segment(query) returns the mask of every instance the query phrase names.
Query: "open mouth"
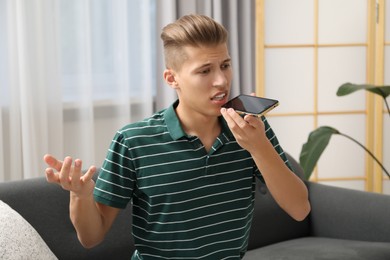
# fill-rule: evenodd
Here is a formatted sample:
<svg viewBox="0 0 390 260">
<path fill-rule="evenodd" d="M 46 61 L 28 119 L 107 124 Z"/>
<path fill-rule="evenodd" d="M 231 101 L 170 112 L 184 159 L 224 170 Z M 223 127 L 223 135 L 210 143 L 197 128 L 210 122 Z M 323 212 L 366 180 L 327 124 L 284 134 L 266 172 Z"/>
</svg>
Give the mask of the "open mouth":
<svg viewBox="0 0 390 260">
<path fill-rule="evenodd" d="M 225 98 L 227 94 L 225 93 L 221 93 L 216 95 L 211 99 L 214 101 L 221 101 L 225 99 L 223 98 Z"/>
</svg>

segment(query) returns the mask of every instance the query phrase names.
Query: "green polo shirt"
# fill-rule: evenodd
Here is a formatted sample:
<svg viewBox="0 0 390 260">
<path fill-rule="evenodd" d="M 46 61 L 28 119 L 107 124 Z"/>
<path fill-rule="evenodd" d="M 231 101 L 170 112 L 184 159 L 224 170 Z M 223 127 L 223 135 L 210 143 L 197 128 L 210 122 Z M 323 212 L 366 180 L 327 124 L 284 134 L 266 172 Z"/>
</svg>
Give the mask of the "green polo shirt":
<svg viewBox="0 0 390 260">
<path fill-rule="evenodd" d="M 222 130 L 208 153 L 197 136 L 188 136 L 183 130 L 175 112 L 176 104 L 140 122 L 127 125 L 117 132 L 111 144 L 97 180 L 94 195 L 96 201 L 113 207 L 124 208 L 132 199 L 133 215 L 133 233 L 136 249 L 132 259 L 241 259 L 246 251 L 254 206 L 255 174 L 259 175 L 256 165 L 248 152 L 239 146 L 224 120 L 220 118 Z M 266 124 L 267 136 L 287 163 L 285 156 L 265 118 L 262 119 Z"/>
</svg>

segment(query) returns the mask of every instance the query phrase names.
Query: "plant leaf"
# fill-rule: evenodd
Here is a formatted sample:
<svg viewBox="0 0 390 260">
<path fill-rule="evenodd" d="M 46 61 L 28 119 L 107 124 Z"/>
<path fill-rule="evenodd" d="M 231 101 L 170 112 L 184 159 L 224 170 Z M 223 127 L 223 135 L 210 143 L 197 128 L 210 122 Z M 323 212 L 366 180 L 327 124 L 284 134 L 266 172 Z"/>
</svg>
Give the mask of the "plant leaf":
<svg viewBox="0 0 390 260">
<path fill-rule="evenodd" d="M 336 129 L 328 126 L 323 126 L 316 129 L 310 133 L 307 142 L 303 144 L 299 159 L 301 167 L 302 167 L 305 175 L 305 180 L 309 180 L 313 170 L 317 163 L 321 155 L 327 146 L 331 138 L 332 134 L 337 134 L 340 132 Z"/>
<path fill-rule="evenodd" d="M 344 84 L 340 86 L 337 92 L 337 96 L 344 96 L 359 90 L 363 89 L 379 95 L 382 96 L 385 100 L 390 94 L 390 86 L 378 86 L 367 84 L 362 84 L 344 83 Z"/>
</svg>

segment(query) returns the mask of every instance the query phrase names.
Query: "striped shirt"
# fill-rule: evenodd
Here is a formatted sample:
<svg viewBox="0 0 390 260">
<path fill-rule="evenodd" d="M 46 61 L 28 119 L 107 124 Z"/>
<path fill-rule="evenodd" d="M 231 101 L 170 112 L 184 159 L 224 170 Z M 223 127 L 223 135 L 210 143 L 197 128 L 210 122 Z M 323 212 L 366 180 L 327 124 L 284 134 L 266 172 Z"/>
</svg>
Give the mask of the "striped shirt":
<svg viewBox="0 0 390 260">
<path fill-rule="evenodd" d="M 132 229 L 136 250 L 132 259 L 241 259 L 246 251 L 254 206 L 255 176 L 260 174 L 250 154 L 239 146 L 222 117 L 220 119 L 222 130 L 208 153 L 197 136 L 188 136 L 181 127 L 175 111 L 176 104 L 140 122 L 127 125 L 117 132 L 111 144 L 96 183 L 94 195 L 96 201 L 113 207 L 124 208 L 131 200 L 133 209 L 133 225 Z M 266 126 L 267 136 L 281 156 L 287 162 L 284 153 L 267 121 L 263 118 Z"/>
</svg>

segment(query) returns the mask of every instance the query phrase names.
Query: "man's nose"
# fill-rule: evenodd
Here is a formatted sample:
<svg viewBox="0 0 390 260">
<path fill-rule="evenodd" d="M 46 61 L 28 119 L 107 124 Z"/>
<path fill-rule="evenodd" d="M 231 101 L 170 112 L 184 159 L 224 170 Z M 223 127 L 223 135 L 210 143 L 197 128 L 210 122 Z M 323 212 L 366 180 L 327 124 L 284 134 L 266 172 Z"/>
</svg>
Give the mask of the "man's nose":
<svg viewBox="0 0 390 260">
<path fill-rule="evenodd" d="M 214 82 L 213 86 L 218 87 L 222 87 L 226 86 L 226 85 L 228 81 L 228 77 L 224 71 L 220 70 L 219 70 L 215 72 Z"/>
</svg>

